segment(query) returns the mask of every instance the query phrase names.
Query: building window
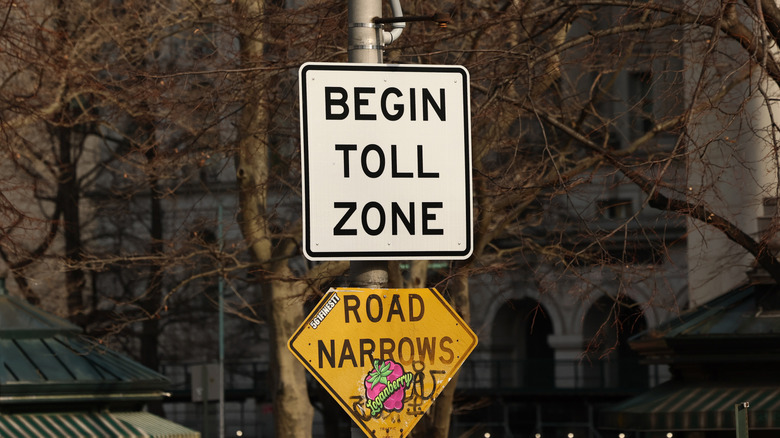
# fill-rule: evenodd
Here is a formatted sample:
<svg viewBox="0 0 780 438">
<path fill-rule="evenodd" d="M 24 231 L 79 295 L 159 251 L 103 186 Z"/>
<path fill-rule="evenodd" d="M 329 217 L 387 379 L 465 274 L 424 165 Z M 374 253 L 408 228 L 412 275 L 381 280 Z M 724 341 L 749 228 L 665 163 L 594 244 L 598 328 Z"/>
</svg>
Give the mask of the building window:
<svg viewBox="0 0 780 438">
<path fill-rule="evenodd" d="M 652 84 L 652 74 L 648 71 L 633 71 L 628 73 L 628 94 L 630 133 L 631 140 L 635 140 L 651 130 L 654 126 L 653 111 Z"/>
</svg>

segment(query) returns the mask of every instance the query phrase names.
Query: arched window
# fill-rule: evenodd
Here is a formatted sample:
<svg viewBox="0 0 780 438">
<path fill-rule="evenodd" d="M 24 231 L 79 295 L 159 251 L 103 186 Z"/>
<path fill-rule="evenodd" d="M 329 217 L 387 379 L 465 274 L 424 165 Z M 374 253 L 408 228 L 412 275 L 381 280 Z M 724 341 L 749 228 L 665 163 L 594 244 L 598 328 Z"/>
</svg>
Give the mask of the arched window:
<svg viewBox="0 0 780 438">
<path fill-rule="evenodd" d="M 494 371 L 498 373 L 501 381 L 519 387 L 540 387 L 551 388 L 554 384 L 554 356 L 547 339 L 553 331 L 552 324 L 541 305 L 533 299 L 525 299 L 508 301 L 499 309 L 493 322 L 492 335 L 493 354 L 495 367 Z"/>
<path fill-rule="evenodd" d="M 583 323 L 584 348 L 591 365 L 585 368 L 585 385 L 593 387 L 618 387 L 628 389 L 646 388 L 648 384 L 648 366 L 639 363 L 639 355 L 629 347 L 628 341 L 630 337 L 647 329 L 647 323 L 640 307 L 630 298 L 622 296 L 618 298 L 603 296 L 593 304 L 586 314 Z"/>
</svg>

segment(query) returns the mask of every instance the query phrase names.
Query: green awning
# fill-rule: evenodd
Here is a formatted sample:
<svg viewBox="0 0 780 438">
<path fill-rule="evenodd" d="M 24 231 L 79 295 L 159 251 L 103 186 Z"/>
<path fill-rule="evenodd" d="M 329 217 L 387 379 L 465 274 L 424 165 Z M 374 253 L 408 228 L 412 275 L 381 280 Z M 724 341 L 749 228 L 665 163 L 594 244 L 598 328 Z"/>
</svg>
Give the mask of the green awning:
<svg viewBox="0 0 780 438">
<path fill-rule="evenodd" d="M 0 414 L 0 436 L 10 438 L 63 438 L 67 437 L 76 438 L 200 438 L 199 433 L 149 413 L 143 412 L 121 412 L 117 413 L 103 412 L 69 412 L 65 413 Z"/>
<path fill-rule="evenodd" d="M 749 402 L 748 417 L 750 429 L 780 429 L 780 386 L 773 385 L 767 386 L 710 383 L 692 384 L 674 383 L 670 382 L 645 393 L 602 411 L 600 426 L 609 429 L 618 429 L 624 431 L 668 431 L 695 430 L 735 430 L 734 406 L 738 403 Z"/>
<path fill-rule="evenodd" d="M 180 425 L 146 412 L 118 412 L 113 414 L 114 417 L 147 433 L 149 437 L 160 438 L 199 438 L 201 434 Z"/>
</svg>

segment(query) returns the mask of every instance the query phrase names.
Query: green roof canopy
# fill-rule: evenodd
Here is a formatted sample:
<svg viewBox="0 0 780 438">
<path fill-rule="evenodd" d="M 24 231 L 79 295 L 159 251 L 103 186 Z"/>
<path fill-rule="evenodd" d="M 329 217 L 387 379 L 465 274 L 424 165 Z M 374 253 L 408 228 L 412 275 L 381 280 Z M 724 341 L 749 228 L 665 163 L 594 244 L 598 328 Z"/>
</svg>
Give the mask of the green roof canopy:
<svg viewBox="0 0 780 438">
<path fill-rule="evenodd" d="M 9 295 L 4 286 L 4 280 L 0 280 L 0 389 L 0 407 L 28 403 L 54 402 L 58 403 L 77 402 L 152 400 L 162 398 L 170 382 L 164 376 L 81 336 L 81 329 L 67 321 L 36 308 L 25 301 Z"/>
<path fill-rule="evenodd" d="M 735 405 L 747 402 L 748 424 L 750 429 L 780 430 L 780 381 L 777 371 L 780 360 L 780 292 L 775 285 L 754 284 L 737 288 L 698 307 L 673 318 L 667 323 L 636 336 L 630 340 L 631 347 L 640 352 L 648 362 L 672 364 L 674 379 L 657 387 L 602 411 L 600 427 L 625 431 L 646 431 L 735 430 Z"/>
<path fill-rule="evenodd" d="M 743 361 L 753 363 L 757 361 L 770 362 L 780 362 L 780 291 L 776 285 L 755 284 L 737 288 L 692 310 L 672 318 L 665 324 L 634 336 L 629 342 L 632 348 L 643 355 L 647 361 L 654 363 L 676 363 L 709 361 L 714 362 L 728 362 Z"/>
<path fill-rule="evenodd" d="M 108 405 L 139 408 L 143 402 L 162 398 L 171 382 L 160 374 L 83 337 L 80 328 L 63 319 L 47 313 L 18 298 L 8 295 L 4 278 L 0 278 L 0 436 L 12 438 L 59 438 L 64 437 L 87 438 L 200 438 L 199 433 L 149 413 L 137 411 L 112 413 L 107 410 Z"/>
</svg>

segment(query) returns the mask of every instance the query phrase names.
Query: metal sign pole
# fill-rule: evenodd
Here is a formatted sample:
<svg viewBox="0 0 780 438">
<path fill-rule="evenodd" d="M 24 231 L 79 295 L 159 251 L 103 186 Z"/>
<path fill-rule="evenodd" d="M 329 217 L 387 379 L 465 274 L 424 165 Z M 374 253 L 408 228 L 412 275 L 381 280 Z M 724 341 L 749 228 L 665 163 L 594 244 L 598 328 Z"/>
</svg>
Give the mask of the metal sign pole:
<svg viewBox="0 0 780 438">
<path fill-rule="evenodd" d="M 382 63 L 382 31 L 381 25 L 373 23 L 374 17 L 381 17 L 382 13 L 381 0 L 348 0 L 348 57 L 350 63 Z M 358 287 L 377 288 L 386 286 L 388 277 L 386 261 L 351 261 L 350 266 L 350 285 Z"/>
<path fill-rule="evenodd" d="M 736 434 L 736 438 L 749 438 L 748 425 L 748 411 L 749 403 L 747 402 L 735 404 L 735 412 Z"/>
<path fill-rule="evenodd" d="M 382 53 L 383 37 L 381 25 L 373 22 L 374 18 L 382 16 L 381 0 L 349 0 L 348 7 L 348 58 L 350 63 L 382 63 Z"/>
<path fill-rule="evenodd" d="M 350 63 L 382 63 L 382 26 L 373 22 L 374 18 L 382 16 L 381 0 L 349 0 L 348 7 L 348 57 Z M 387 261 L 351 261 L 350 266 L 350 285 L 355 287 L 376 288 L 386 287 L 388 279 Z"/>
<path fill-rule="evenodd" d="M 219 317 L 218 321 L 219 341 L 218 363 L 219 371 L 219 432 L 218 434 L 219 438 L 225 438 L 225 375 L 224 371 L 225 353 L 224 304 L 224 279 L 220 271 L 218 281 L 218 289 Z M 223 220 L 223 207 L 219 203 L 218 210 L 218 232 L 219 248 L 220 252 L 224 249 Z"/>
<path fill-rule="evenodd" d="M 350 63 L 382 63 L 382 29 L 380 25 L 373 22 L 373 18 L 382 16 L 381 0 L 348 0 L 348 59 Z M 388 279 L 387 261 L 350 261 L 350 285 L 358 287 L 377 288 L 386 287 Z M 351 432 L 351 438 L 361 438 L 366 436 L 353 422 Z"/>
</svg>

